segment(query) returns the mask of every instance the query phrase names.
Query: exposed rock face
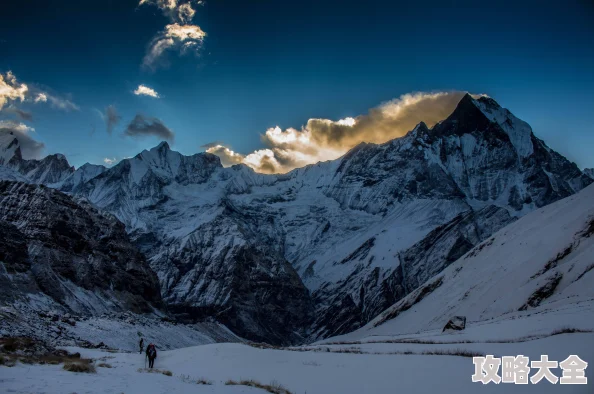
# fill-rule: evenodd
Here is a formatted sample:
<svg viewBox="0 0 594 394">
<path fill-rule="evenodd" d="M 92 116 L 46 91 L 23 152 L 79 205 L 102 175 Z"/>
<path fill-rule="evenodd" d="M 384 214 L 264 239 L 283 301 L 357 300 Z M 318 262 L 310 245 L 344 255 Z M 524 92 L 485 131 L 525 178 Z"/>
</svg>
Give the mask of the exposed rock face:
<svg viewBox="0 0 594 394">
<path fill-rule="evenodd" d="M 399 257 L 403 278 L 403 286 L 406 293 L 410 293 L 432 277 L 460 258 L 478 244 L 514 220 L 505 209 L 494 206 L 489 206 L 478 211 L 469 211 L 462 213 L 447 223 L 434 229 L 422 240 L 410 248 L 400 253 Z"/>
<path fill-rule="evenodd" d="M 445 224 L 439 226 L 430 232 L 420 241 L 397 254 L 395 268 L 386 270 L 376 267 L 370 271 L 359 257 L 361 248 L 366 248 L 366 254 L 370 253 L 371 243 L 367 242 L 350 258 L 359 266 L 348 278 L 334 286 L 326 286 L 314 294 L 319 310 L 313 327 L 320 337 L 334 336 L 353 331 L 372 319 L 394 303 L 415 290 L 431 277 L 440 272 L 489 236 L 514 220 L 507 210 L 494 206 L 489 206 L 478 211 L 464 211 Z M 323 304 L 326 299 L 330 299 L 330 308 Z M 358 289 L 358 293 L 354 293 L 351 289 Z"/>
<path fill-rule="evenodd" d="M 592 327 L 591 314 L 592 302 L 594 298 L 594 265 L 591 258 L 594 253 L 594 184 L 576 194 L 525 215 L 488 238 L 441 272 L 428 280 L 420 287 L 387 309 L 358 331 L 332 339 L 332 342 L 352 342 L 372 337 L 411 334 L 421 331 L 440 330 L 454 316 L 466 317 L 468 323 L 477 326 L 499 322 L 524 321 L 514 327 L 539 327 L 530 334 L 558 332 L 559 316 L 573 316 L 575 324 L 580 322 L 575 317 L 581 317 L 585 325 L 576 327 L 584 329 Z M 494 331 L 492 339 L 502 339 Z M 555 318 L 545 318 L 549 314 Z M 526 331 L 518 335 L 528 335 Z"/>
<path fill-rule="evenodd" d="M 594 168 L 586 168 L 588 169 L 584 169 L 584 174 L 585 174 L 591 178 L 594 179 Z"/>
<path fill-rule="evenodd" d="M 161 248 L 161 254 L 152 257 L 152 266 L 160 275 L 164 301 L 168 304 L 171 311 L 190 321 L 196 317 L 213 316 L 236 332 L 255 340 L 278 344 L 304 342 L 304 328 L 309 325 L 312 308 L 308 291 L 293 268 L 281 254 L 266 246 L 272 241 L 259 235 L 257 229 L 251 228 L 250 218 L 245 218 L 228 206 L 208 225 L 199 227 L 182 239 L 171 242 Z"/>
<path fill-rule="evenodd" d="M 43 293 L 66 308 L 79 313 L 99 313 L 112 310 L 131 310 L 137 312 L 148 312 L 153 310 L 151 305 L 160 306 L 161 302 L 157 278 L 137 248 L 131 244 L 122 223 L 110 214 L 100 212 L 84 201 L 76 201 L 71 197 L 48 187 L 0 180 L 0 259 L 2 268 L 1 281 L 12 286 L 12 297 L 29 293 Z"/>
<path fill-rule="evenodd" d="M 593 180 L 534 136 L 529 126 L 488 98 L 473 99 L 466 95 L 451 116 L 430 129 L 423 122 L 405 136 L 381 145 L 360 144 L 338 160 L 304 167 L 282 175 L 261 175 L 242 165 L 223 169 L 218 158 L 210 154 L 180 155 L 164 143 L 110 168 L 81 169 L 51 186 L 89 199 L 93 204 L 117 216 L 157 273 L 165 302 L 185 320 L 214 315 L 246 338 L 281 343 L 295 343 L 305 336 L 314 339 L 347 332 L 363 325 L 500 228 L 532 210 L 579 191 Z"/>
<path fill-rule="evenodd" d="M 454 316 L 447 322 L 442 331 L 443 332 L 447 330 L 458 330 L 456 331 L 464 330 L 466 325 L 466 317 L 464 316 Z"/>
</svg>

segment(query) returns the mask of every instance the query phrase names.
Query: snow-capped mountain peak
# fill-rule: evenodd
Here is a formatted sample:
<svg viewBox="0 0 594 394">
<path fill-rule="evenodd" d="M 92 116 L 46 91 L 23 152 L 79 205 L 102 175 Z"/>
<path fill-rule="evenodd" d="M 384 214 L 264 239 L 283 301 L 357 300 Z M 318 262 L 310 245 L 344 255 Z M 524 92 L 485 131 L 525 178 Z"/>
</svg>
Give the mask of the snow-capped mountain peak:
<svg viewBox="0 0 594 394">
<path fill-rule="evenodd" d="M 89 181 L 102 173 L 108 169 L 101 165 L 97 165 L 88 163 L 82 164 L 82 166 L 75 170 L 75 172 L 58 184 L 54 185 L 54 187 L 58 188 L 62 191 L 67 192 L 73 192 L 77 186 L 81 185 Z"/>
<path fill-rule="evenodd" d="M 509 138 L 520 158 L 524 158 L 530 156 L 534 151 L 532 143 L 532 129 L 527 123 L 517 118 L 508 110 L 502 107 L 493 99 L 489 97 L 483 96 L 477 99 L 473 99 L 468 93 L 464 98 L 468 97 L 481 111 L 490 120 L 498 124 L 507 134 Z"/>
</svg>

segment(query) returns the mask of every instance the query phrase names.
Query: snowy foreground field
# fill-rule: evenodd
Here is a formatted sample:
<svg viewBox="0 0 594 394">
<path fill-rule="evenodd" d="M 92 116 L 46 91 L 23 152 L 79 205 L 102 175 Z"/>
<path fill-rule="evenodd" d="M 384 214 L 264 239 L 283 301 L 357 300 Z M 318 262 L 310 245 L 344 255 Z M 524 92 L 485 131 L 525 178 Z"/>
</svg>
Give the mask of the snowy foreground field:
<svg viewBox="0 0 594 394">
<path fill-rule="evenodd" d="M 466 334 L 448 334 L 428 333 L 418 336 L 369 338 L 356 345 L 318 345 L 289 350 L 261 349 L 242 344 L 212 344 L 160 352 L 154 368 L 171 372 L 172 376 L 143 372 L 145 356 L 134 353 L 68 348 L 70 352 L 80 351 L 82 357 L 95 359 L 94 364 L 107 363 L 113 368 L 98 367 L 95 374 L 69 372 L 62 369 L 62 365 L 32 365 L 18 364 L 13 367 L 0 367 L 0 392 L 9 393 L 265 393 L 265 390 L 250 387 L 225 385 L 227 381 L 254 380 L 263 384 L 278 383 L 294 394 L 363 393 L 592 393 L 591 368 L 586 369 L 586 375 L 591 380 L 587 386 L 550 384 L 544 381 L 536 385 L 492 384 L 471 383 L 474 366 L 470 357 L 421 354 L 427 351 L 470 351 L 498 356 L 523 354 L 537 361 L 541 354 L 548 354 L 550 360 L 562 361 L 570 354 L 576 354 L 586 361 L 594 360 L 594 333 L 576 333 L 555 335 L 516 343 L 487 343 L 483 342 L 440 344 L 387 343 L 413 339 L 440 342 L 470 341 L 472 336 L 480 331 L 494 334 L 514 321 L 502 321 L 470 328 Z M 576 308 L 565 311 L 570 321 L 579 318 L 580 311 Z M 195 382 L 200 379 L 208 380 L 212 385 L 200 385 Z M 592 305 L 588 305 L 581 313 L 592 313 Z M 560 377 L 561 371 L 554 368 L 553 373 Z M 531 321 L 538 326 L 538 317 Z M 354 353 L 337 353 L 345 350 Z M 393 354 L 406 352 L 414 354 Z"/>
</svg>

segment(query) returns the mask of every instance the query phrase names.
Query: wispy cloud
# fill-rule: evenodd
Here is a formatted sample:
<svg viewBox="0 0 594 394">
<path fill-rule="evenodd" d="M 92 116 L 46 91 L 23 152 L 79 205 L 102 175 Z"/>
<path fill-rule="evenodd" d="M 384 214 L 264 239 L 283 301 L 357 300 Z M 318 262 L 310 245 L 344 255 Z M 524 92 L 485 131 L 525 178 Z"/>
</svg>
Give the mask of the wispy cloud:
<svg viewBox="0 0 594 394">
<path fill-rule="evenodd" d="M 23 110 L 13 105 L 8 106 L 2 110 L 2 113 L 8 115 L 13 115 L 20 119 L 24 121 L 29 121 L 29 122 L 33 120 L 33 116 L 31 112 Z"/>
<path fill-rule="evenodd" d="M 336 121 L 325 119 L 309 119 L 306 125 L 300 129 L 291 128 L 284 130 L 278 127 L 268 129 L 261 139 L 266 148 L 258 150 L 244 156 L 231 150 L 223 144 L 218 144 L 208 147 L 205 151 L 218 155 L 225 166 L 241 162 L 259 172 L 270 173 L 282 173 L 309 164 L 338 158 L 360 142 L 382 143 L 404 135 L 422 121 L 430 127 L 449 116 L 465 93 L 457 91 L 446 92 L 406 94 L 370 110 L 368 114 Z"/>
<path fill-rule="evenodd" d="M 78 105 L 71 101 L 67 99 L 45 93 L 45 96 L 53 108 L 59 109 L 67 112 L 72 111 L 79 111 L 80 109 Z"/>
<path fill-rule="evenodd" d="M 160 95 L 153 89 L 142 84 L 141 83 L 133 93 L 136 95 L 140 95 L 149 96 L 155 98 L 160 98 Z"/>
<path fill-rule="evenodd" d="M 182 55 L 189 54 L 198 55 L 207 34 L 198 26 L 191 23 L 196 13 L 194 6 L 205 4 L 203 1 L 187 0 L 140 0 L 139 6 L 145 5 L 152 5 L 156 6 L 169 18 L 170 22 L 165 29 L 157 34 L 150 43 L 142 63 L 143 68 L 148 69 L 153 71 L 160 66 L 165 66 L 168 64 L 164 54 L 169 51 L 176 51 Z"/>
<path fill-rule="evenodd" d="M 158 34 L 151 42 L 148 50 L 143 60 L 143 67 L 147 69 L 154 70 L 160 66 L 166 66 L 167 62 L 164 56 L 167 51 L 174 50 L 178 51 L 181 55 L 190 54 L 197 55 L 201 49 L 203 41 L 207 34 L 198 26 L 194 25 L 182 25 L 175 23 L 166 26 L 164 30 Z"/>
<path fill-rule="evenodd" d="M 166 140 L 173 141 L 175 136 L 174 132 L 164 125 L 162 121 L 157 118 L 151 117 L 147 117 L 141 114 L 137 114 L 127 127 L 124 133 L 125 135 L 136 138 L 148 136 L 155 136 L 161 139 Z"/>
<path fill-rule="evenodd" d="M 43 102 L 47 102 L 48 99 L 46 94 L 44 93 L 39 93 L 35 96 L 34 101 L 36 103 Z"/>
<path fill-rule="evenodd" d="M 108 134 L 112 134 L 113 130 L 117 124 L 121 121 L 121 117 L 118 112 L 114 105 L 109 105 L 103 112 L 95 108 L 96 112 L 106 125 L 106 127 Z"/>
<path fill-rule="evenodd" d="M 24 124 L 23 123 L 10 120 L 0 120 L 0 133 L 12 133 L 19 142 L 19 144 L 21 151 L 22 157 L 26 159 L 37 159 L 42 157 L 45 147 L 43 143 L 34 139 L 33 136 L 35 129 Z"/>
</svg>

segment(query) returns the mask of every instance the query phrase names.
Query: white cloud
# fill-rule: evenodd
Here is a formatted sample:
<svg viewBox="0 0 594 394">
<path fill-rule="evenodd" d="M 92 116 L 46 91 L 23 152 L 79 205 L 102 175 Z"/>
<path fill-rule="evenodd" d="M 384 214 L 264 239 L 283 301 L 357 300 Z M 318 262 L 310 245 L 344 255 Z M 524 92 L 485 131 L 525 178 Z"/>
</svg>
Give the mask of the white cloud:
<svg viewBox="0 0 594 394">
<path fill-rule="evenodd" d="M 103 161 L 107 166 L 111 166 L 117 162 L 117 160 L 114 156 L 114 158 L 107 158 L 107 157 L 103 159 Z"/>
<path fill-rule="evenodd" d="M 14 75 L 10 70 L 5 75 L 0 74 L 0 110 L 7 104 L 9 100 L 13 101 L 18 100 L 22 102 L 25 101 L 37 103 L 44 103 L 49 102 L 52 107 L 66 111 L 79 110 L 79 107 L 74 103 L 68 99 L 64 98 L 41 89 L 35 85 L 29 86 L 23 83 L 19 83 Z"/>
<path fill-rule="evenodd" d="M 143 95 L 152 97 L 156 98 L 160 98 L 160 96 L 155 90 L 151 88 L 141 84 L 137 88 L 133 93 L 136 95 Z"/>
<path fill-rule="evenodd" d="M 41 94 L 46 100 L 40 100 L 44 102 L 49 100 L 50 105 L 54 108 L 69 112 L 70 111 L 78 111 L 81 109 L 76 104 L 71 101 L 67 99 L 55 96 L 48 93 L 41 93 L 35 98 L 37 99 Z"/>
<path fill-rule="evenodd" d="M 28 133 L 35 132 L 35 129 L 23 123 L 10 120 L 0 120 L 0 129 L 9 129 L 17 131 L 24 133 Z"/>
<path fill-rule="evenodd" d="M 335 121 L 327 119 L 309 119 L 306 125 L 300 129 L 291 128 L 284 130 L 278 127 L 269 129 L 260 137 L 266 148 L 256 151 L 244 156 L 232 151 L 221 144 L 209 147 L 206 151 L 218 155 L 224 166 L 241 162 L 259 172 L 270 173 L 283 173 L 305 165 L 338 158 L 360 142 L 382 143 L 404 135 L 422 121 L 430 127 L 449 116 L 465 93 L 454 91 L 452 92 L 422 93 L 406 94 L 370 110 L 367 114 Z"/>
<path fill-rule="evenodd" d="M 244 162 L 245 156 L 235 152 L 228 148 L 222 145 L 214 145 L 206 149 L 206 152 L 214 154 L 218 156 L 221 160 L 222 165 L 226 167 Z"/>
<path fill-rule="evenodd" d="M 35 103 L 42 102 L 47 102 L 47 95 L 44 93 L 38 93 L 34 100 Z"/>
<path fill-rule="evenodd" d="M 165 30 L 157 34 L 150 44 L 146 55 L 143 60 L 143 67 L 154 70 L 159 66 L 165 64 L 162 58 L 166 51 L 171 50 L 177 50 L 182 54 L 190 53 L 198 54 L 206 34 L 199 26 L 193 25 L 181 25 L 177 23 L 173 23 L 166 26 Z"/>
<path fill-rule="evenodd" d="M 176 23 L 171 25 L 167 25 L 166 28 L 167 36 L 178 39 L 185 42 L 191 40 L 195 41 L 199 41 L 203 40 L 206 35 L 199 26 L 191 25 L 180 25 Z"/>
<path fill-rule="evenodd" d="M 5 75 L 0 74 L 0 110 L 7 104 L 10 99 L 12 101 L 17 100 L 24 101 L 27 93 L 29 89 L 27 85 L 23 83 L 18 83 L 16 78 L 12 72 L 8 71 Z"/>
</svg>

